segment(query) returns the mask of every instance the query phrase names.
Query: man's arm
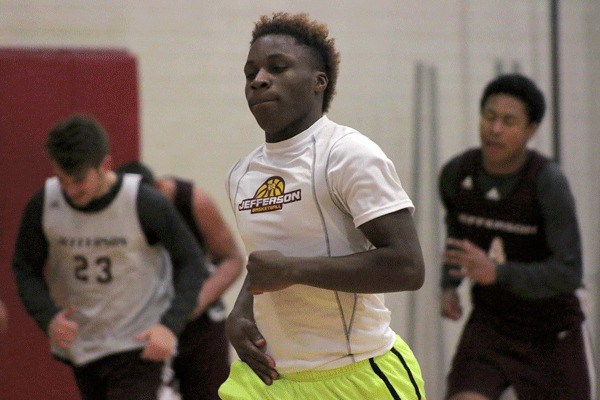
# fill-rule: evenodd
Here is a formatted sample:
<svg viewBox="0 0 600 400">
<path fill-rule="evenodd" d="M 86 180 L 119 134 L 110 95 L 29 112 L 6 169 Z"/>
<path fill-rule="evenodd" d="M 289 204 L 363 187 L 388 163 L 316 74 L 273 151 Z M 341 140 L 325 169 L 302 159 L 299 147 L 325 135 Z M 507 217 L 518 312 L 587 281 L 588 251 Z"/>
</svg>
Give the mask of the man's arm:
<svg viewBox="0 0 600 400">
<path fill-rule="evenodd" d="M 455 157 L 444 166 L 439 176 L 438 186 L 439 194 L 446 212 L 445 220 L 446 238 L 451 238 L 462 237 L 460 230 L 460 226 L 455 218 L 453 218 L 451 213 L 456 192 L 458 176 L 458 169 L 460 161 L 459 157 Z M 443 290 L 450 289 L 455 289 L 461 282 L 460 278 L 453 277 L 450 273 L 451 270 L 457 268 L 453 265 L 443 264 L 441 285 Z"/>
<path fill-rule="evenodd" d="M 197 317 L 212 303 L 220 298 L 223 294 L 235 281 L 241 273 L 245 261 L 242 253 L 235 240 L 231 231 L 225 222 L 217 206 L 206 192 L 200 188 L 194 187 L 192 194 L 192 210 L 196 224 L 204 239 L 206 256 L 216 265 L 216 269 L 204 283 L 198 299 L 198 303 L 191 317 Z"/>
<path fill-rule="evenodd" d="M 160 321 L 176 335 L 182 331 L 192 310 L 196 304 L 196 298 L 204 280 L 208 275 L 204 262 L 204 256 L 195 239 L 173 206 L 166 198 L 155 189 L 147 185 L 140 185 L 138 197 L 138 211 L 141 225 L 150 244 L 161 243 L 169 253 L 173 266 L 173 283 L 175 294 L 170 306 Z"/>
<path fill-rule="evenodd" d="M 250 254 L 247 267 L 248 273 L 247 278 L 249 291 L 256 293 L 280 290 L 295 284 L 302 284 L 325 289 L 361 293 L 375 293 L 394 292 L 420 289 L 424 280 L 424 263 L 421 249 L 411 213 L 407 208 L 374 219 L 358 227 L 376 248 L 371 250 L 340 257 L 287 257 L 276 251 L 257 251 Z"/>
<path fill-rule="evenodd" d="M 497 266 L 497 281 L 517 295 L 527 298 L 546 298 L 561 294 L 571 293 L 581 286 L 583 272 L 580 236 L 574 201 L 567 179 L 557 165 L 549 162 L 544 169 L 540 171 L 536 185 L 537 194 L 544 221 L 546 240 L 552 253 L 548 259 L 541 262 L 526 263 L 508 262 Z"/>
<path fill-rule="evenodd" d="M 233 308 L 226 321 L 226 334 L 239 357 L 243 361 L 268 385 L 279 377 L 274 359 L 266 353 L 266 341 L 258 329 L 254 318 L 253 305 L 253 296 L 248 287 L 248 280 L 246 279 L 239 293 Z"/>
<path fill-rule="evenodd" d="M 463 237 L 459 232 L 459 224 L 449 211 L 451 211 L 454 197 L 455 197 L 458 177 L 457 175 L 460 159 L 457 155 L 443 167 L 439 176 L 438 187 L 439 194 L 446 211 L 445 221 L 446 233 L 446 238 L 457 237 Z M 463 313 L 460 296 L 456 288 L 461 284 L 462 278 L 453 276 L 451 272 L 456 266 L 443 263 L 442 268 L 441 285 L 442 289 L 441 298 L 441 315 L 446 318 L 457 320 L 461 318 Z M 446 245 L 446 251 L 450 247 Z"/>
<path fill-rule="evenodd" d="M 27 311 L 31 315 L 42 330 L 47 333 L 51 320 L 60 311 L 51 298 L 43 275 L 43 271 L 48 252 L 48 244 L 43 232 L 42 223 L 43 204 L 44 198 L 42 190 L 31 198 L 24 211 L 16 241 L 13 262 L 13 270 L 19 295 Z"/>
</svg>

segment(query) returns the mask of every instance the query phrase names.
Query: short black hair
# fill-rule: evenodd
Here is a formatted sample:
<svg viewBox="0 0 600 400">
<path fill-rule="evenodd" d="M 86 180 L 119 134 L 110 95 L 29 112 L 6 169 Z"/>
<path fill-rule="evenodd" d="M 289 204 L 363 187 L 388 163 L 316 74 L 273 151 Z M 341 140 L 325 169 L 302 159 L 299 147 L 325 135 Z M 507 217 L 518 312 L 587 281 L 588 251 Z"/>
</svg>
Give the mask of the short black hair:
<svg viewBox="0 0 600 400">
<path fill-rule="evenodd" d="M 339 71 L 340 55 L 335 48 L 335 40 L 332 38 L 328 38 L 329 31 L 326 25 L 315 21 L 311 21 L 306 13 L 301 13 L 293 15 L 285 12 L 273 13 L 271 17 L 264 15 L 256 22 L 254 29 L 252 33 L 251 46 L 258 38 L 268 35 L 289 35 L 296 39 L 300 44 L 305 45 L 314 50 L 319 68 L 323 69 L 328 79 L 328 83 L 323 96 L 322 112 L 327 112 L 335 93 L 335 88 Z"/>
<path fill-rule="evenodd" d="M 119 166 L 115 171 L 120 174 L 128 173 L 141 175 L 143 184 L 144 182 L 150 185 L 154 185 L 155 181 L 154 175 L 152 171 L 148 166 L 143 163 L 139 161 L 132 161 Z"/>
<path fill-rule="evenodd" d="M 110 151 L 110 146 L 108 137 L 104 129 L 96 119 L 90 115 L 80 114 L 76 114 L 68 118 L 60 121 L 50 130 L 45 146 L 52 160 L 66 173 L 70 175 L 75 175 L 84 171 L 89 168 L 98 168 Z"/>
<path fill-rule="evenodd" d="M 530 79 L 518 73 L 499 75 L 487 85 L 482 95 L 480 103 L 480 110 L 482 110 L 488 98 L 493 95 L 503 93 L 515 97 L 524 102 L 526 107 L 526 112 L 530 123 L 540 123 L 544 116 L 546 107 L 544 95 L 535 83 Z"/>
</svg>

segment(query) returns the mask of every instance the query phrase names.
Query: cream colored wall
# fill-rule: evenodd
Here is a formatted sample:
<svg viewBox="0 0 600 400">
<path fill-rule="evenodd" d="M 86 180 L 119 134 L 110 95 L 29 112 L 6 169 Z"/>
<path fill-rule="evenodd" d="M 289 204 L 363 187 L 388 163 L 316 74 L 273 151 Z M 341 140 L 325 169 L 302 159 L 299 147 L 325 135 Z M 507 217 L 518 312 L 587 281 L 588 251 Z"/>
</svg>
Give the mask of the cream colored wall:
<svg viewBox="0 0 600 400">
<path fill-rule="evenodd" d="M 356 0 L 352 1 L 296 0 L 233 1 L 149 0 L 139 2 L 64 0 L 0 0 L 0 45 L 46 47 L 115 47 L 128 49 L 139 58 L 142 156 L 159 174 L 177 174 L 191 178 L 211 193 L 233 227 L 233 222 L 224 191 L 225 174 L 231 164 L 260 143 L 263 138 L 244 102 L 242 70 L 253 24 L 259 15 L 274 11 L 307 12 L 314 18 L 327 23 L 342 55 L 341 71 L 330 117 L 340 123 L 353 126 L 379 143 L 397 165 L 398 172 L 410 196 L 419 199 L 416 216 L 428 266 L 426 286 L 416 294 L 388 295 L 388 304 L 394 315 L 394 328 L 409 339 L 422 363 L 430 399 L 442 398 L 444 377 L 461 325 L 440 322 L 438 315 L 438 270 L 441 230 L 435 180 L 436 166 L 467 146 L 477 144 L 478 101 L 481 89 L 500 67 L 505 71 L 518 69 L 536 79 L 549 97 L 550 89 L 549 2 L 538 0 L 421 0 Z M 597 344 L 598 335 L 599 241 L 600 195 L 598 187 L 599 113 L 600 6 L 593 0 L 561 1 L 563 167 L 570 180 L 577 202 L 585 251 L 586 283 L 593 293 L 591 323 Z M 426 79 L 421 93 L 424 97 L 420 157 L 415 156 L 416 71 L 419 64 L 427 75 L 435 72 L 437 80 Z M 551 121 L 549 114 L 532 145 L 550 155 L 552 147 Z M 435 145 L 439 152 L 438 160 L 431 159 Z M 432 114 L 431 101 L 437 101 L 437 112 Z M 230 304 L 237 290 L 227 295 Z M 431 93 L 431 83 L 435 83 L 436 95 Z"/>
</svg>

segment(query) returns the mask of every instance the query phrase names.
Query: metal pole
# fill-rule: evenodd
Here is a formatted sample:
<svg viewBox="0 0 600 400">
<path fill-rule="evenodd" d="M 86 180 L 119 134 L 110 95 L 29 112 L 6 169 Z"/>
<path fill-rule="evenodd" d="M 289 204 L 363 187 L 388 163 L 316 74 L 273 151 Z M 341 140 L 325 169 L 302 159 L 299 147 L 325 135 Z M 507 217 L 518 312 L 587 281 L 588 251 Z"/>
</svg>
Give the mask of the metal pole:
<svg viewBox="0 0 600 400">
<path fill-rule="evenodd" d="M 413 128 L 413 158 L 412 163 L 413 167 L 412 180 L 412 192 L 410 195 L 414 204 L 420 204 L 420 185 L 421 172 L 421 152 L 423 129 L 422 125 L 423 115 L 423 63 L 417 62 L 415 69 L 414 103 Z M 415 335 L 417 304 L 416 293 L 411 292 L 408 297 L 408 325 L 409 327 L 407 341 L 411 346 L 415 346 L 416 335 Z M 420 229 L 418 212 L 414 216 L 417 229 Z"/>
<path fill-rule="evenodd" d="M 430 132 L 430 178 L 428 182 L 432 189 L 430 197 L 431 217 L 430 225 L 431 229 L 431 234 L 435 249 L 439 249 L 443 244 L 443 236 L 440 229 L 441 216 L 440 209 L 440 198 L 437 194 L 438 188 L 438 176 L 441 162 L 440 157 L 440 142 L 439 121 L 438 117 L 439 111 L 438 78 L 437 67 L 433 66 L 429 69 L 430 77 Z M 437 332 L 437 355 L 441 361 L 446 359 L 442 319 L 438 317 L 435 322 L 435 327 Z M 436 279 L 436 293 L 440 295 L 440 287 L 439 283 L 441 277 L 442 265 L 440 253 L 436 251 L 432 258 L 434 264 L 437 271 L 434 275 Z M 444 362 L 437 362 L 436 378 L 443 381 L 445 375 L 444 366 Z"/>
<path fill-rule="evenodd" d="M 553 133 L 553 154 L 556 162 L 560 164 L 561 158 L 561 131 L 560 98 L 560 74 L 559 31 L 559 0 L 550 0 L 551 16 L 550 24 L 551 30 L 551 70 L 552 92 L 552 111 Z"/>
<path fill-rule="evenodd" d="M 413 189 L 411 195 L 414 203 L 418 205 L 420 200 L 419 185 L 421 176 L 420 172 L 421 168 L 421 152 L 423 129 L 422 125 L 423 117 L 423 73 L 424 67 L 422 63 L 418 62 L 415 67 L 414 105 L 413 128 L 413 155 L 412 166 L 413 164 L 412 185 Z M 415 216 L 415 222 L 417 223 L 418 216 Z"/>
</svg>

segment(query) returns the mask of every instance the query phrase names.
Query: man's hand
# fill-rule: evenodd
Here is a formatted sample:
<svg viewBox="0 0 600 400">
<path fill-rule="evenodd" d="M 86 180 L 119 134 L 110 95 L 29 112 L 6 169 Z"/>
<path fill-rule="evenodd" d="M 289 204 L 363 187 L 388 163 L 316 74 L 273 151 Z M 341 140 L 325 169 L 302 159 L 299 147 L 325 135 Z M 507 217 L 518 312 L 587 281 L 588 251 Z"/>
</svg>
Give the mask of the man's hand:
<svg viewBox="0 0 600 400">
<path fill-rule="evenodd" d="M 249 256 L 247 266 L 247 279 L 249 284 L 248 288 L 252 294 L 259 294 L 264 292 L 277 291 L 290 286 L 294 284 L 292 277 L 293 275 L 289 261 L 290 259 L 278 251 L 254 251 Z"/>
<path fill-rule="evenodd" d="M 451 269 L 449 272 L 450 276 L 462 278 L 466 277 L 482 285 L 486 285 L 493 284 L 496 280 L 496 269 L 495 265 L 487 255 L 484 250 L 467 240 L 460 240 L 449 238 L 447 241 L 448 246 L 452 248 L 446 250 L 443 255 L 443 263 L 450 265 L 454 265 L 458 267 L 457 269 Z"/>
<path fill-rule="evenodd" d="M 48 328 L 48 333 L 51 343 L 63 349 L 68 349 L 76 338 L 78 329 L 78 325 L 75 321 L 69 320 L 69 317 L 77 311 L 73 306 L 69 308 L 61 311 L 56 314 L 51 321 Z"/>
<path fill-rule="evenodd" d="M 442 296 L 441 313 L 443 317 L 448 318 L 455 321 L 462 317 L 462 308 L 460 302 L 460 297 L 456 289 L 452 288 L 443 289 Z"/>
<path fill-rule="evenodd" d="M 229 316 L 226 323 L 226 334 L 241 360 L 247 364 L 267 385 L 272 384 L 273 380 L 279 378 L 279 375 L 275 368 L 275 360 L 266 353 L 266 341 L 259 331 L 254 321 L 245 317 L 232 312 Z"/>
<path fill-rule="evenodd" d="M 153 361 L 163 361 L 168 359 L 173 355 L 177 341 L 175 334 L 169 329 L 163 325 L 157 324 L 139 334 L 135 338 L 137 341 L 146 342 L 146 345 L 141 355 L 141 358 Z"/>
</svg>

